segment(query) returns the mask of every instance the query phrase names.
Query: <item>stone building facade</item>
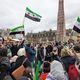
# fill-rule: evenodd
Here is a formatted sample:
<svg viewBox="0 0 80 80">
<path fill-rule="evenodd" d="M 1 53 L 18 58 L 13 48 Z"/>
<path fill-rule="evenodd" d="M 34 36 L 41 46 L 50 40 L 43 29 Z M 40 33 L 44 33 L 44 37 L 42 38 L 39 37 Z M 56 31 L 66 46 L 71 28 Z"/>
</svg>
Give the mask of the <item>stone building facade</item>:
<svg viewBox="0 0 80 80">
<path fill-rule="evenodd" d="M 48 31 L 44 31 L 37 33 L 29 33 L 26 35 L 26 39 L 30 42 L 38 43 L 39 42 L 46 42 L 55 40 L 56 37 L 55 32 L 55 31 L 50 30 Z"/>
<path fill-rule="evenodd" d="M 50 30 L 48 31 L 44 31 L 37 33 L 29 33 L 26 35 L 26 39 L 30 42 L 36 43 L 41 42 L 45 42 L 57 40 L 57 34 L 56 36 L 57 31 L 55 30 Z M 72 29 L 67 29 L 66 32 L 66 37 L 65 38 L 67 42 L 70 38 L 71 38 L 75 40 L 77 36 L 77 34 L 74 30 L 73 32 Z"/>
</svg>

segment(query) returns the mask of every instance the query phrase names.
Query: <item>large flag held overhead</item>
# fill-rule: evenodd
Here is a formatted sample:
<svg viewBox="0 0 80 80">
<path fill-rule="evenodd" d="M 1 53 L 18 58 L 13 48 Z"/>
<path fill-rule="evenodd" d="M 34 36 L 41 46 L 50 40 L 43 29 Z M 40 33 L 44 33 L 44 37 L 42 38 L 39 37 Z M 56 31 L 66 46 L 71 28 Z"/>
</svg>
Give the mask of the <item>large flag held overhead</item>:
<svg viewBox="0 0 80 80">
<path fill-rule="evenodd" d="M 26 17 L 34 21 L 39 22 L 40 22 L 40 21 L 42 17 L 43 16 L 41 16 L 38 14 L 34 12 L 27 7 L 26 8 L 25 17 Z"/>
<path fill-rule="evenodd" d="M 10 35 L 19 34 L 24 34 L 24 25 L 19 25 L 21 26 L 18 26 L 10 30 Z"/>
<path fill-rule="evenodd" d="M 78 17 L 77 20 L 76 24 L 74 25 L 73 30 L 79 33 L 80 33 L 80 17 Z"/>
</svg>

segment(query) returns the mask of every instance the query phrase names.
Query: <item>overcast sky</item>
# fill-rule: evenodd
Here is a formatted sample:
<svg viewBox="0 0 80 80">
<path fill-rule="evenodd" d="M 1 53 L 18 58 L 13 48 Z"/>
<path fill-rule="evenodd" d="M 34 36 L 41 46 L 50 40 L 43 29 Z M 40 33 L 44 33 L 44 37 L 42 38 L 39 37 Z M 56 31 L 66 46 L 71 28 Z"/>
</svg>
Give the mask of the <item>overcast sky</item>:
<svg viewBox="0 0 80 80">
<path fill-rule="evenodd" d="M 26 32 L 31 32 L 31 31 L 35 32 L 44 31 L 42 30 L 56 29 L 57 27 L 57 21 L 58 5 L 58 1 L 60 0 L 0 0 L 0 28 L 5 28 L 3 29 L 10 28 L 14 27 L 20 24 L 22 24 L 25 12 L 25 8 L 28 7 L 33 11 L 37 13 L 42 16 L 41 22 L 40 23 L 32 22 L 32 21 L 25 18 L 25 23 L 24 21 Z M 66 28 L 72 28 L 76 21 L 77 16 L 80 16 L 80 0 L 64 0 L 65 17 Z"/>
</svg>

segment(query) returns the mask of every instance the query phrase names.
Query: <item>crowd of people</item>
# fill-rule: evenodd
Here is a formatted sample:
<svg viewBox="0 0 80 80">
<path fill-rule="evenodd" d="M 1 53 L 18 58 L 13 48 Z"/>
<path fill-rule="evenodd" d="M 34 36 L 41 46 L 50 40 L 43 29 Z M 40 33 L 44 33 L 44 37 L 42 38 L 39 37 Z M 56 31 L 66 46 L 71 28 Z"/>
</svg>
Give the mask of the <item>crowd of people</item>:
<svg viewBox="0 0 80 80">
<path fill-rule="evenodd" d="M 13 41 L 8 42 L 2 37 L 0 37 L 0 80 L 80 80 L 80 40 L 71 42 L 65 42 L 63 43 L 54 41 L 56 42 L 54 42 L 38 43 L 33 45 L 32 43 L 25 43 L 25 40 L 13 39 L 11 40 Z"/>
</svg>

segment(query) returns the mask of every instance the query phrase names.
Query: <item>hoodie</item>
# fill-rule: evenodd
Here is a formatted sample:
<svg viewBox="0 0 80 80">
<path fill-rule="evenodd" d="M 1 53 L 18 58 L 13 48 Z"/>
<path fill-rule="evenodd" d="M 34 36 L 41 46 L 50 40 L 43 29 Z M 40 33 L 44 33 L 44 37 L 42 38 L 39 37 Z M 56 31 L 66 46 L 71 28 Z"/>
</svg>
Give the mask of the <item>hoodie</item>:
<svg viewBox="0 0 80 80">
<path fill-rule="evenodd" d="M 55 79 L 56 80 L 67 80 L 67 79 L 64 73 L 65 72 L 62 65 L 59 61 L 53 60 L 55 61 L 52 61 L 51 65 L 51 69 L 50 74 L 55 77 L 54 78 L 53 80 Z"/>
</svg>

